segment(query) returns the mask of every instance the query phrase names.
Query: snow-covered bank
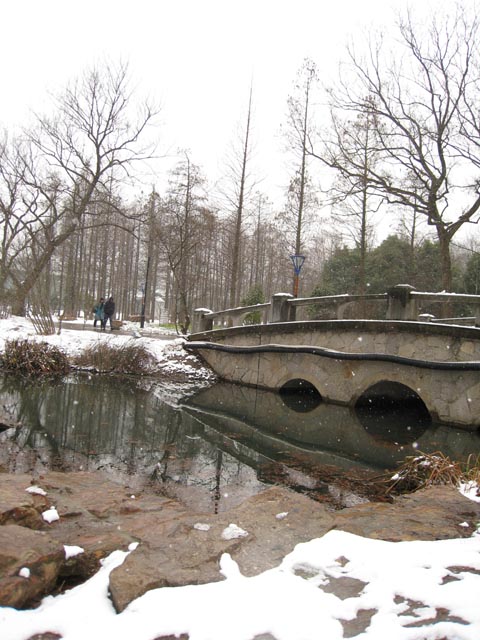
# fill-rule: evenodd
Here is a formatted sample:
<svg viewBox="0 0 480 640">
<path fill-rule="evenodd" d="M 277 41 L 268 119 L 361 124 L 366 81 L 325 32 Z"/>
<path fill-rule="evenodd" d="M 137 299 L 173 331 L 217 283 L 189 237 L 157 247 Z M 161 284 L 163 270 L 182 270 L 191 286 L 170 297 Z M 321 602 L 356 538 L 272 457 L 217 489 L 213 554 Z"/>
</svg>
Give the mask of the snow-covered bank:
<svg viewBox="0 0 480 640">
<path fill-rule="evenodd" d="M 91 322 L 79 330 L 78 323 L 63 322 L 61 332 L 45 336 L 37 334 L 30 319 L 14 316 L 7 319 L 0 319 L 0 351 L 3 351 L 6 340 L 33 340 L 39 342 L 45 342 L 56 347 L 62 351 L 69 357 L 77 356 L 86 349 L 93 347 L 97 344 L 107 342 L 115 346 L 121 346 L 133 341 L 140 343 L 151 353 L 156 363 L 157 371 L 167 375 L 180 375 L 186 379 L 207 380 L 212 377 L 211 372 L 200 366 L 197 359 L 183 349 L 184 338 L 179 337 L 172 333 L 170 338 L 163 335 L 161 339 L 152 332 L 145 331 L 143 336 L 138 339 L 138 326 L 125 324 L 125 329 L 121 333 L 114 331 L 91 331 Z"/>
</svg>

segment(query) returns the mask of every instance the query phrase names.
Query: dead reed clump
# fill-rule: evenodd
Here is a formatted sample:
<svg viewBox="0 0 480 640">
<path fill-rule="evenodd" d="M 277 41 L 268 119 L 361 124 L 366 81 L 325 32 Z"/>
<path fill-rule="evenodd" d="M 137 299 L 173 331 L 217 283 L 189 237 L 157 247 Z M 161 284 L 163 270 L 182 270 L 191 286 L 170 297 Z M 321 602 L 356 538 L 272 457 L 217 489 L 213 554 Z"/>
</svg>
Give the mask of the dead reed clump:
<svg viewBox="0 0 480 640">
<path fill-rule="evenodd" d="M 79 367 L 93 369 L 102 373 L 145 375 L 152 373 L 154 361 L 153 357 L 149 351 L 142 345 L 135 342 L 130 342 L 119 346 L 106 343 L 101 343 L 86 348 L 80 355 L 75 358 L 75 364 Z"/>
<path fill-rule="evenodd" d="M 475 483 L 480 490 L 480 454 L 470 454 L 464 466 L 464 475 L 463 482 L 468 483 Z"/>
<path fill-rule="evenodd" d="M 458 487 L 461 482 L 465 481 L 465 471 L 462 467 L 461 463 L 453 461 L 447 456 L 440 452 L 436 452 L 431 454 L 422 453 L 417 456 L 410 456 L 406 458 L 404 462 L 393 476 L 389 478 L 386 494 L 396 493 L 400 494 L 412 492 L 434 485 L 452 485 Z"/>
<path fill-rule="evenodd" d="M 43 374 L 50 375 L 66 375 L 70 370 L 70 365 L 66 355 L 56 347 L 52 346 L 45 342 L 36 342 L 25 340 L 6 340 L 4 350 L 0 357 L 0 367 L 9 372 L 18 374 L 31 376 Z"/>
</svg>

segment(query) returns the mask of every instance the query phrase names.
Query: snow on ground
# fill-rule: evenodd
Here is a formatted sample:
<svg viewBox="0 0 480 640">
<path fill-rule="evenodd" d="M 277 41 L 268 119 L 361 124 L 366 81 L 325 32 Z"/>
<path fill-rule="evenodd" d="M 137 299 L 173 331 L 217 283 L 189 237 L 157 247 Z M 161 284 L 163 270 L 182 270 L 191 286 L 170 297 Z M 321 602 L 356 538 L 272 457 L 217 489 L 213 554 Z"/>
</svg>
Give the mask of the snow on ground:
<svg viewBox="0 0 480 640">
<path fill-rule="evenodd" d="M 101 569 L 87 582 L 59 596 L 45 598 L 37 609 L 21 611 L 5 607 L 0 609 L 0 637 L 4 640 L 26 640 L 32 636 L 47 631 L 61 635 L 64 640 L 107 640 L 152 640 L 164 635 L 187 633 L 190 640 L 249 640 L 269 632 L 277 640 L 336 640 L 344 637 L 341 621 L 350 621 L 362 610 L 372 615 L 367 629 L 354 637 L 371 640 L 478 640 L 480 636 L 480 608 L 477 603 L 480 590 L 480 533 L 466 539 L 425 542 L 389 542 L 368 539 L 333 529 L 321 538 L 297 545 L 278 567 L 251 578 L 241 575 L 238 566 L 227 553 L 222 556 L 219 569 L 225 580 L 204 585 L 154 589 L 135 600 L 120 614 L 116 613 L 108 596 L 108 578 L 110 571 L 122 563 L 130 551 L 115 551 L 104 561 Z M 360 581 L 358 595 L 342 599 L 322 588 L 331 580 L 346 577 Z M 437 611 L 449 612 L 445 619 L 437 618 Z"/>
<path fill-rule="evenodd" d="M 222 556 L 219 571 L 224 580 L 204 585 L 156 589 L 135 600 L 120 615 L 115 612 L 108 595 L 108 575 L 130 553 L 135 553 L 135 544 L 128 550 L 117 550 L 105 559 L 100 570 L 87 582 L 61 595 L 46 597 L 37 609 L 21 611 L 0 606 L 0 639 L 5 640 L 26 640 L 36 634 L 49 632 L 61 635 L 64 640 L 108 640 L 150 640 L 169 634 L 187 634 L 190 640 L 250 640 L 262 634 L 271 634 L 277 640 L 334 640 L 349 636 L 365 640 L 476 640 L 480 639 L 480 529 L 470 538 L 437 541 L 391 542 L 368 539 L 333 529 L 321 538 L 297 545 L 278 567 L 251 578 L 244 577 L 228 553 Z M 65 329 L 58 336 L 38 337 L 27 320 L 15 318 L 0 321 L 0 351 L 5 339 L 22 338 L 47 340 L 71 355 L 99 340 L 114 340 L 118 345 L 131 337 Z M 181 339 L 167 340 L 141 338 L 160 362 L 170 359 L 172 350 L 179 355 L 178 367 L 182 366 Z M 346 578 L 358 580 L 358 594 L 342 599 L 327 591 L 328 584 Z M 345 635 L 340 621 L 351 621 L 362 611 L 368 614 L 365 630 L 358 629 Z M 475 485 L 464 485 L 459 490 L 467 497 L 477 501 Z M 289 514 L 279 514 L 279 518 L 287 527 Z M 28 571 L 23 571 L 24 579 L 30 579 Z"/>
</svg>

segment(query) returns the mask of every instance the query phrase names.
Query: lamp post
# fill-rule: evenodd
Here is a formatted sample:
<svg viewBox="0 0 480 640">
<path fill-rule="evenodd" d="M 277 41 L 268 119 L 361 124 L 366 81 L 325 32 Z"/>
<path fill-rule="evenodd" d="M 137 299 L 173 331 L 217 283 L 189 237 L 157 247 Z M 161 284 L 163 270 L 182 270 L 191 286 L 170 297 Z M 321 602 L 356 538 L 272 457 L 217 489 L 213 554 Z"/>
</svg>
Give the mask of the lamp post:
<svg viewBox="0 0 480 640">
<path fill-rule="evenodd" d="M 296 254 L 290 256 L 294 267 L 294 272 L 293 295 L 294 297 L 298 297 L 299 278 L 300 272 L 305 260 L 305 256 Z"/>
</svg>

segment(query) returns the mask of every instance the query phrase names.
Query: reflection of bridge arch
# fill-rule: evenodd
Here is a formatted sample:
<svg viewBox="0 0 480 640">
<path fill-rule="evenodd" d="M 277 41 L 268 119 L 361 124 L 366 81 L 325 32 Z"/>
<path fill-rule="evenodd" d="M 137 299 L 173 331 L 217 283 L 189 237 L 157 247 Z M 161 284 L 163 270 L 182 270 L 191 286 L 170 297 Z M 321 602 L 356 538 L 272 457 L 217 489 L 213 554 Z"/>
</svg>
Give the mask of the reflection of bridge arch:
<svg viewBox="0 0 480 640">
<path fill-rule="evenodd" d="M 414 455 L 419 450 L 427 453 L 440 450 L 454 460 L 465 460 L 471 452 L 478 450 L 480 436 L 477 432 L 464 430 L 460 433 L 447 425 L 432 425 L 426 429 L 414 427 L 413 432 L 405 432 L 405 420 L 392 428 L 382 429 L 382 425 L 367 424 L 349 407 L 322 402 L 312 411 L 299 413 L 286 406 L 279 394 L 267 390 L 226 383 L 217 383 L 188 398 L 183 408 L 208 427 L 204 435 L 213 431 L 222 433 L 221 441 L 222 445 L 233 435 L 233 442 L 238 454 L 238 442 L 242 443 L 242 454 L 247 448 L 267 455 L 269 451 L 279 455 L 281 459 L 299 459 L 303 465 L 310 459 L 313 465 L 324 464 L 350 468 L 356 463 L 381 468 L 394 468 L 405 456 Z"/>
</svg>

